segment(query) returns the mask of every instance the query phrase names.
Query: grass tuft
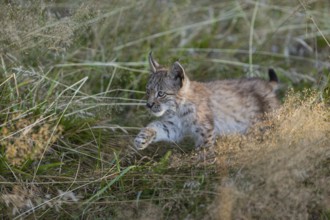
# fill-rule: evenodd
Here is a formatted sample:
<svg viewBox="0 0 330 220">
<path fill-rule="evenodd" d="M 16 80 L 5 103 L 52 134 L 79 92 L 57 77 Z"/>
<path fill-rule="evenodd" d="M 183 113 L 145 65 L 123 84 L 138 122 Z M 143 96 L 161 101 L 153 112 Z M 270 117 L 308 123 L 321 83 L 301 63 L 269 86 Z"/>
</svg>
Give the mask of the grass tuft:
<svg viewBox="0 0 330 220">
<path fill-rule="evenodd" d="M 48 146 L 44 143 L 54 144 L 59 138 L 62 134 L 63 130 L 62 126 L 56 126 L 53 124 L 54 118 L 49 117 L 43 118 L 23 118 L 16 114 L 10 116 L 7 121 L 5 126 L 1 129 L 2 145 L 5 146 L 5 155 L 7 160 L 10 165 L 16 166 L 20 166 L 28 160 L 37 160 L 41 158 L 44 152 L 44 151 L 49 150 L 44 148 Z"/>
<path fill-rule="evenodd" d="M 239 218 L 256 219 L 272 218 L 279 219 L 295 218 L 308 219 L 328 219 L 330 207 L 328 199 L 330 195 L 328 184 L 329 180 L 330 138 L 330 128 L 329 124 L 330 113 L 326 104 L 319 101 L 319 96 L 314 92 L 306 91 L 302 93 L 291 92 L 280 110 L 269 117 L 267 121 L 259 125 L 246 136 L 242 137 L 237 136 L 225 138 L 219 146 L 221 164 L 228 169 L 229 175 L 221 181 L 219 188 L 219 198 L 217 204 L 221 207 L 218 216 L 222 219 L 226 219 L 228 215 L 233 219 Z"/>
</svg>

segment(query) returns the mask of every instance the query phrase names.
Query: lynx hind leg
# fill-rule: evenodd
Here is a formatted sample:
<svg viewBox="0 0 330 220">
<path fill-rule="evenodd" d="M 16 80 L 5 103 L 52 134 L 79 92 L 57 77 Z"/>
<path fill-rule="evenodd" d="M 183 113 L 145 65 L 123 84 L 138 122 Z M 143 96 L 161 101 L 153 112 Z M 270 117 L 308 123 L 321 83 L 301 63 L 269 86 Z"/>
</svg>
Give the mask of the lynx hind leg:
<svg viewBox="0 0 330 220">
<path fill-rule="evenodd" d="M 134 145 L 138 150 L 142 150 L 146 148 L 146 147 L 152 143 L 156 136 L 156 130 L 146 127 L 148 128 L 143 128 L 140 132 L 136 137 L 134 141 Z"/>
</svg>

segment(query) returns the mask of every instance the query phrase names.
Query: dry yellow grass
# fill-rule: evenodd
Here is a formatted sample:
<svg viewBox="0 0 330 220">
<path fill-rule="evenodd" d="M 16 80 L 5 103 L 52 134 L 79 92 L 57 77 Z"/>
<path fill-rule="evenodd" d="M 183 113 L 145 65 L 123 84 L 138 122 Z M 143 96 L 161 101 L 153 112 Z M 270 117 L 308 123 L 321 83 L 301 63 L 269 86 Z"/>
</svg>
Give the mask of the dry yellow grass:
<svg viewBox="0 0 330 220">
<path fill-rule="evenodd" d="M 41 158 L 45 151 L 48 151 L 47 147 L 48 147 L 57 141 L 57 140 L 61 135 L 63 131 L 63 126 L 55 126 L 50 118 L 46 118 L 46 121 L 43 117 L 37 119 L 31 118 L 23 118 L 18 115 L 12 115 L 6 127 L 1 130 L 0 135 L 2 141 L 0 141 L 0 145 L 5 147 L 5 156 L 8 162 L 12 165 L 17 166 L 21 165 L 29 159 L 36 160 Z"/>
<path fill-rule="evenodd" d="M 219 197 L 215 204 L 212 204 L 215 219 L 329 219 L 330 203 L 330 127 L 330 116 L 329 107 L 319 101 L 316 93 L 306 91 L 301 94 L 290 93 L 281 109 L 272 115 L 264 122 L 259 124 L 245 137 L 236 136 L 226 137 L 219 141 L 219 148 L 220 154 L 219 159 L 221 168 L 227 169 L 227 177 L 223 178 L 219 187 Z"/>
<path fill-rule="evenodd" d="M 62 190 L 57 190 L 57 192 L 46 192 L 48 193 L 43 192 L 41 188 L 34 185 L 26 186 L 17 184 L 13 186 L 11 192 L 6 192 L 2 193 L 1 198 L 5 204 L 11 211 L 10 217 L 12 218 L 17 215 L 25 211 L 32 213 L 36 208 L 40 208 L 44 210 L 48 208 L 54 208 L 59 213 L 63 205 L 69 206 L 79 201 L 80 197 L 76 195 L 71 191 L 67 191 L 63 192 Z"/>
</svg>

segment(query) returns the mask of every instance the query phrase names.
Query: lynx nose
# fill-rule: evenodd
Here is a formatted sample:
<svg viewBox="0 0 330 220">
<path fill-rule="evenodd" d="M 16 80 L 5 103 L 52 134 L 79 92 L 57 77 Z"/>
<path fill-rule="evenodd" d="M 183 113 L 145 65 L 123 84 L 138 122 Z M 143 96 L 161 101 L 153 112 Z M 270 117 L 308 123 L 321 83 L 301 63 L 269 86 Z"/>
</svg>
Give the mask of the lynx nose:
<svg viewBox="0 0 330 220">
<path fill-rule="evenodd" d="M 148 108 L 152 108 L 152 107 L 154 104 L 154 102 L 150 104 L 148 101 L 146 105 Z"/>
</svg>

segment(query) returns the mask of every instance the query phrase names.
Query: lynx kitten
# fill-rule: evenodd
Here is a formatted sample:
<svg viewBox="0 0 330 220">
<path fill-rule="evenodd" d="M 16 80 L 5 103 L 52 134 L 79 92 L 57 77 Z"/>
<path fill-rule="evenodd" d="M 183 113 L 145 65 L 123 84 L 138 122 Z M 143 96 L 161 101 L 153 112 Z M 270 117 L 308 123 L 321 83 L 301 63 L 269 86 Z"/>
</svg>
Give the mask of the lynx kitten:
<svg viewBox="0 0 330 220">
<path fill-rule="evenodd" d="M 166 141 L 177 142 L 187 135 L 194 137 L 196 148 L 212 146 L 215 142 L 217 135 L 225 135 L 231 133 L 243 133 L 248 129 L 250 125 L 266 112 L 269 112 L 278 107 L 279 103 L 276 97 L 275 91 L 278 85 L 278 80 L 274 70 L 269 69 L 269 82 L 258 78 L 251 78 L 235 79 L 209 82 L 205 83 L 190 81 L 179 62 L 174 63 L 171 69 L 167 69 L 160 66 L 152 57 L 151 52 L 149 55 L 149 62 L 151 73 L 146 89 L 147 97 L 147 107 L 151 113 L 158 117 L 162 117 L 160 120 L 152 122 L 140 131 L 134 141 L 135 147 L 140 150 L 145 149 L 150 143 L 161 141 Z"/>
</svg>

